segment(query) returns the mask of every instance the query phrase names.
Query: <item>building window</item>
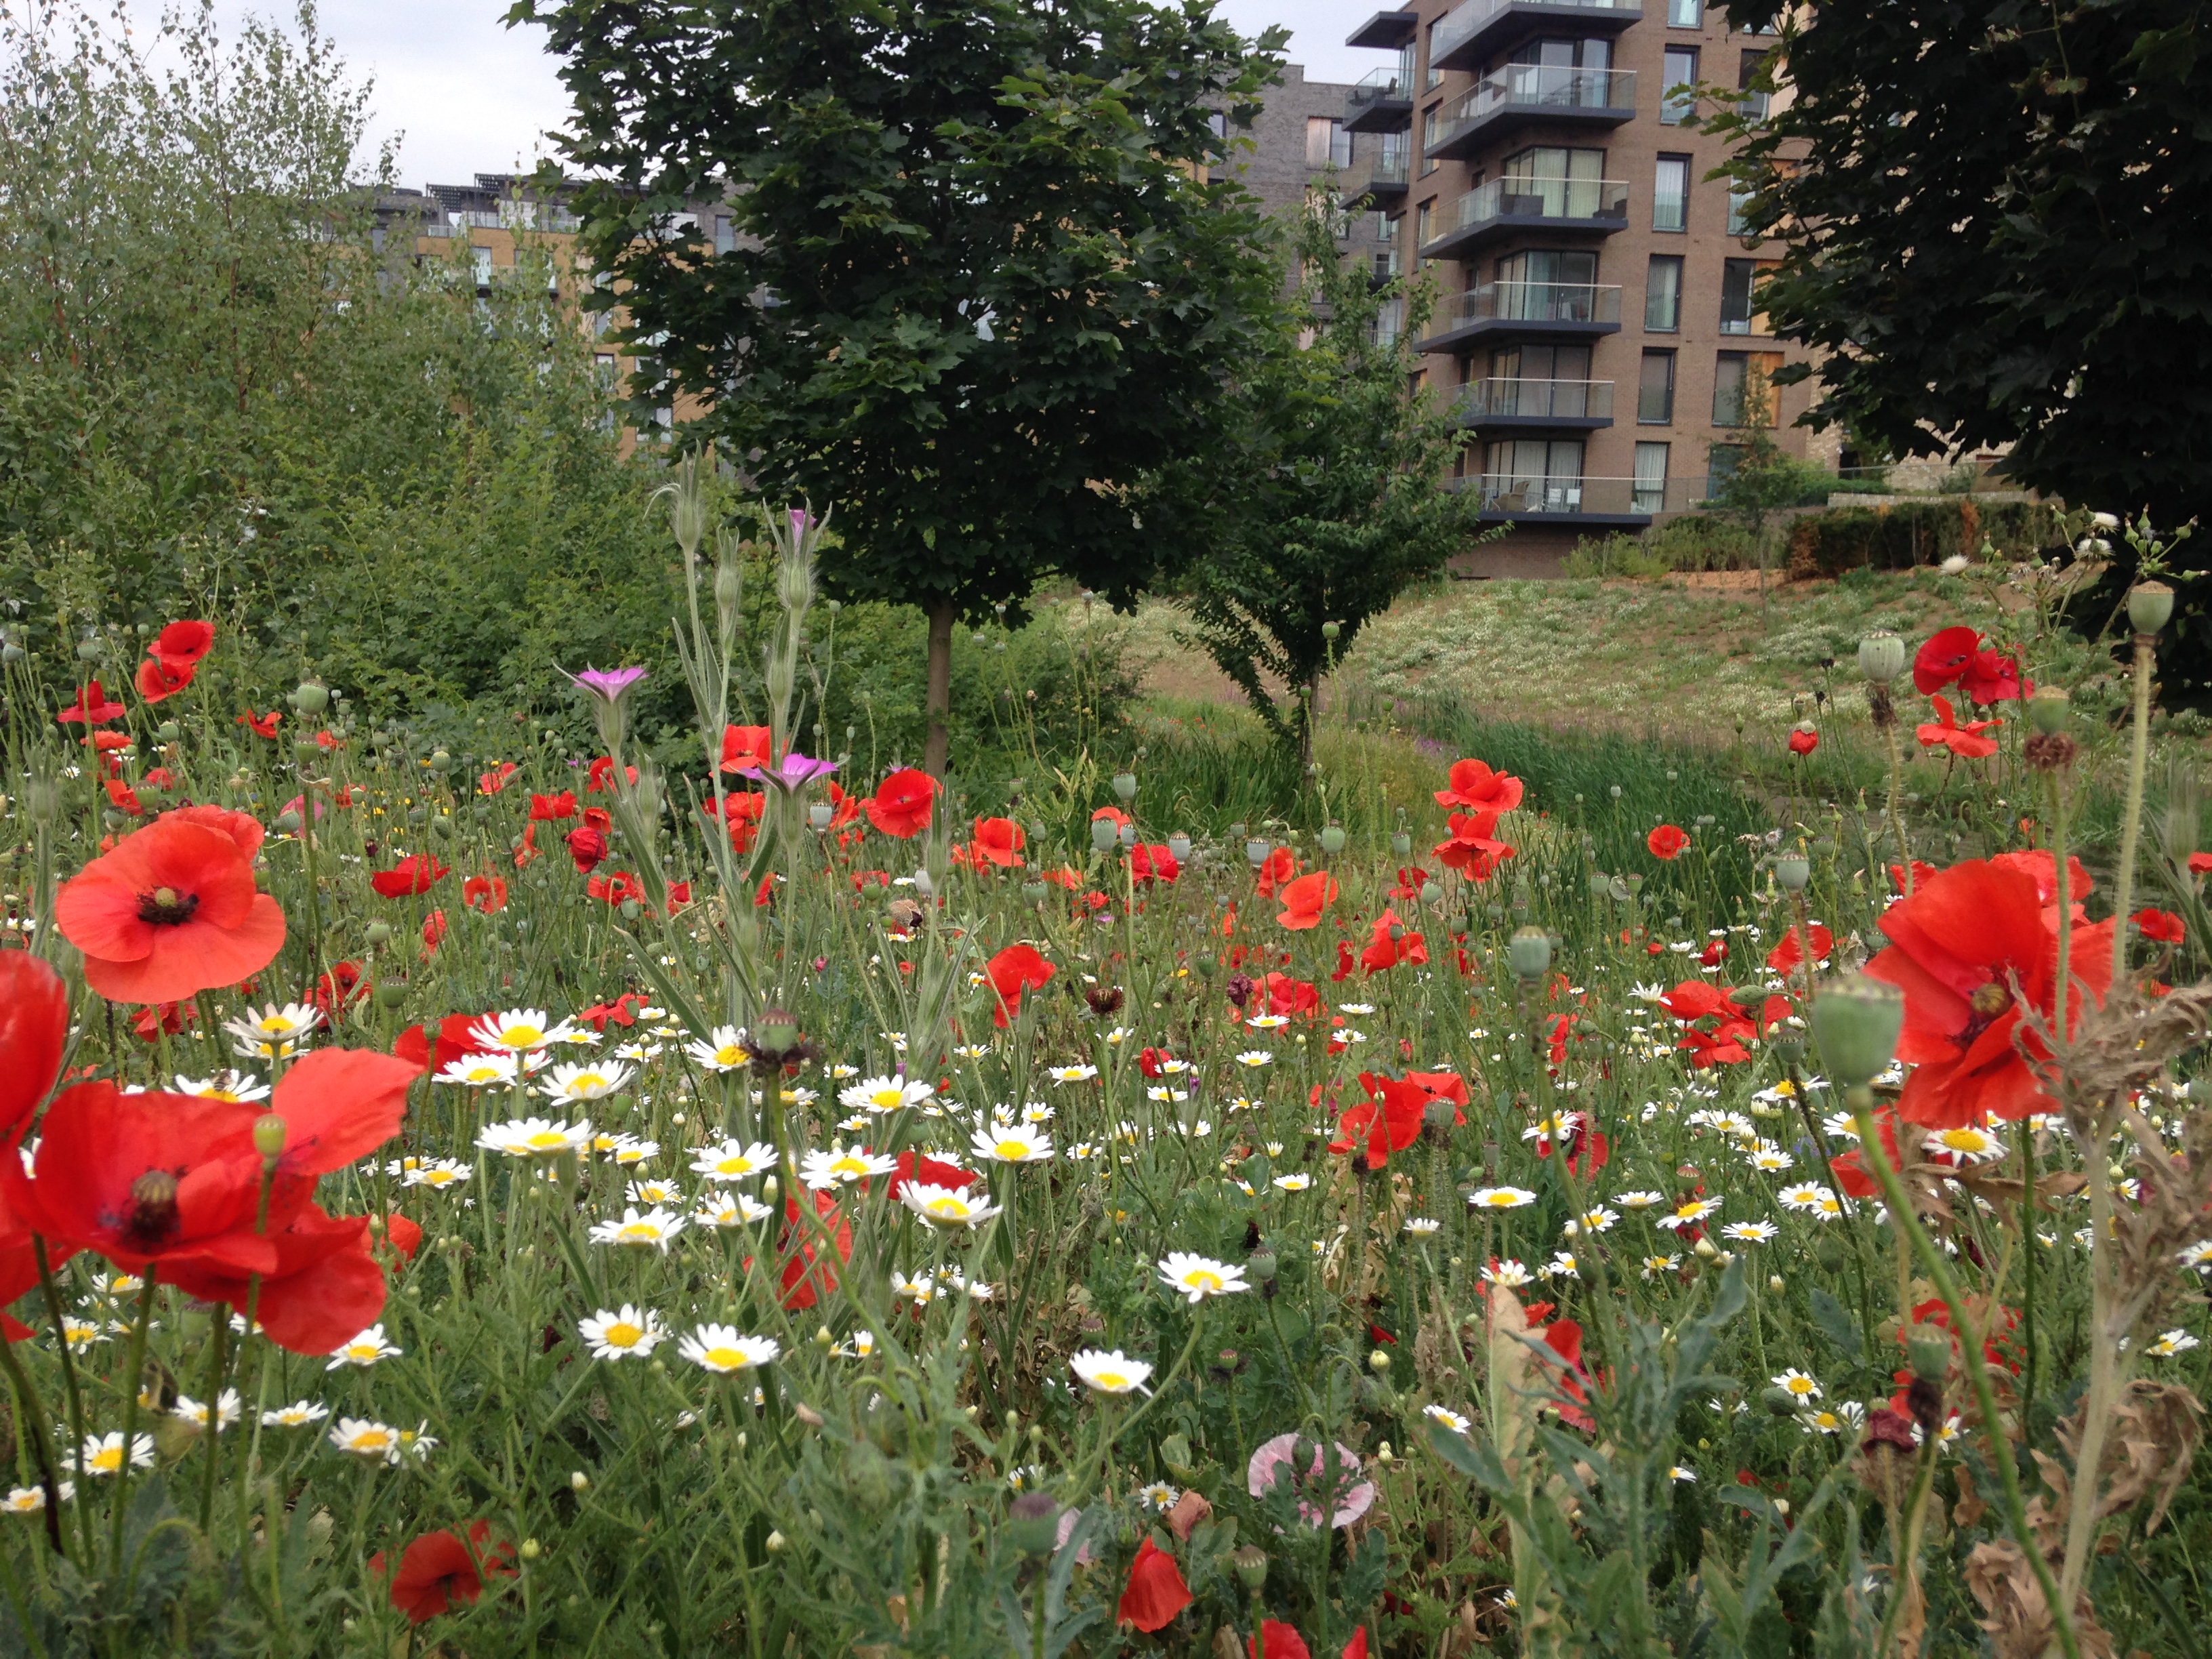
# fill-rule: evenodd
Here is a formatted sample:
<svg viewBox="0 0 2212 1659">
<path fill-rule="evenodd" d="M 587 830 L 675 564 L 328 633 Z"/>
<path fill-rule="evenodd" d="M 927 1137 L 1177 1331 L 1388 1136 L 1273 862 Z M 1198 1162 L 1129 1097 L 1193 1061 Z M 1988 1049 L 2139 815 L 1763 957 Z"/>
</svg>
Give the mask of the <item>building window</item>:
<svg viewBox="0 0 2212 1659">
<path fill-rule="evenodd" d="M 488 289 L 492 283 L 493 264 L 493 251 L 487 247 L 476 247 L 471 249 L 475 286 L 480 289 Z"/>
<path fill-rule="evenodd" d="M 1710 447 L 1708 456 L 1709 474 L 1705 482 L 1708 495 L 1723 488 L 1739 469 L 1745 452 L 1743 445 L 1716 443 Z"/>
<path fill-rule="evenodd" d="M 1642 441 L 1634 446 L 1632 510 L 1638 513 L 1655 514 L 1664 511 L 1669 447 L 1667 442 Z"/>
<path fill-rule="evenodd" d="M 1345 168 L 1350 164 L 1352 136 L 1340 118 L 1316 116 L 1307 118 L 1306 164 L 1310 169 Z"/>
<path fill-rule="evenodd" d="M 1662 232 L 1686 232 L 1692 161 L 1690 156 L 1662 155 L 1658 158 L 1655 175 L 1653 216 L 1653 229 Z"/>
<path fill-rule="evenodd" d="M 1378 241 L 1393 242 L 1396 241 L 1401 223 L 1401 216 L 1389 215 L 1379 211 L 1376 215 L 1375 237 Z"/>
<path fill-rule="evenodd" d="M 1717 356 L 1711 414 L 1712 423 L 1718 427 L 1739 427 L 1745 423 L 1747 381 L 1749 360 L 1748 354 L 1741 352 L 1721 352 Z"/>
<path fill-rule="evenodd" d="M 1739 112 L 1749 119 L 1763 120 L 1768 113 L 1769 93 L 1753 88 L 1763 70 L 1767 53 L 1762 51 L 1744 51 L 1741 58 L 1738 86 L 1741 94 L 1738 107 Z"/>
<path fill-rule="evenodd" d="M 1702 27 L 1702 0 L 1668 0 L 1668 22 L 1669 27 L 1690 28 Z"/>
<path fill-rule="evenodd" d="M 1753 289 L 1757 266 L 1752 259 L 1731 259 L 1724 260 L 1720 305 L 1720 331 L 1725 335 L 1747 335 L 1753 331 Z"/>
<path fill-rule="evenodd" d="M 1669 424 L 1673 421 L 1676 352 L 1671 349 L 1648 349 L 1643 352 L 1638 391 L 1638 422 L 1650 424 Z"/>
<path fill-rule="evenodd" d="M 1647 280 L 1644 326 L 1647 331 L 1672 332 L 1679 331 L 1683 265 L 1681 256 L 1653 255 L 1650 261 Z"/>
<path fill-rule="evenodd" d="M 1695 100 L 1691 94 L 1675 89 L 1695 85 L 1698 76 L 1698 52 L 1695 47 L 1669 46 L 1663 52 L 1662 94 L 1660 118 L 1662 125 L 1680 125 L 1694 112 Z"/>
<path fill-rule="evenodd" d="M 730 253 L 736 249 L 736 238 L 731 216 L 726 215 L 716 215 L 713 221 L 714 252 L 719 255 Z"/>
<path fill-rule="evenodd" d="M 1727 234 L 1739 237 L 1749 234 L 1747 213 L 1751 198 L 1749 191 L 1731 189 L 1729 195 Z"/>
<path fill-rule="evenodd" d="M 1384 252 L 1376 252 L 1371 256 L 1374 279 L 1379 282 L 1387 282 L 1398 276 L 1399 253 L 1395 247 Z"/>
<path fill-rule="evenodd" d="M 1488 445 L 1483 489 L 1485 507 L 1498 507 L 1509 513 L 1567 513 L 1581 511 L 1584 445 L 1580 440 L 1534 440 L 1501 441 Z"/>
<path fill-rule="evenodd" d="M 1426 58 L 1428 66 L 1423 91 L 1433 89 L 1441 83 L 1443 73 L 1435 64 L 1433 37 L 1439 22 L 1443 21 L 1442 16 L 1428 24 L 1426 33 L 1427 47 Z"/>
<path fill-rule="evenodd" d="M 1416 221 L 1413 246 L 1414 256 L 1418 258 L 1419 251 L 1431 240 L 1431 222 L 1434 203 L 1434 199 L 1419 204 L 1416 211 Z"/>
</svg>

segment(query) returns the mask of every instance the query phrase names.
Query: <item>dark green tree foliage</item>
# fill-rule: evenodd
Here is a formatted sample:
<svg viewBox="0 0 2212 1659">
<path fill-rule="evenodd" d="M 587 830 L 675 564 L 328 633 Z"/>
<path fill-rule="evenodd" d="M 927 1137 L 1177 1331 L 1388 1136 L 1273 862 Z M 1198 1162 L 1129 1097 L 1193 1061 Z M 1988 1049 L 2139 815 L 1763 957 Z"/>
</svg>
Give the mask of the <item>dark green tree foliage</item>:
<svg viewBox="0 0 2212 1659">
<path fill-rule="evenodd" d="M 2078 505 L 2126 513 L 2148 508 L 2160 526 L 2200 514 L 2212 497 L 2212 81 L 2203 6 L 2194 0 L 1991 0 L 1931 6 L 1872 0 L 1790 11 L 1775 60 L 1790 95 L 1762 123 L 1730 112 L 1711 124 L 1741 135 L 1738 176 L 1753 189 L 1748 222 L 1787 250 L 1760 302 L 1778 332 L 1820 349 L 1819 422 L 1843 422 L 1861 442 L 1904 456 L 2012 444 L 2011 475 Z M 1759 0 L 1735 0 L 1729 10 L 1739 25 L 1766 21 L 1775 9 Z M 2189 654 L 2204 659 L 2204 624 L 2187 618 L 2177 632 Z M 2212 549 L 2190 544 L 2184 557 L 2202 562 Z"/>
<path fill-rule="evenodd" d="M 1273 283 L 1255 202 L 1232 183 L 1204 181 L 1213 108 L 1244 109 L 1276 72 L 1279 31 L 1251 44 L 1207 13 L 1121 0 L 517 0 L 509 19 L 547 23 L 575 106 L 569 159 L 608 181 L 585 198 L 587 244 L 619 286 L 637 339 L 654 342 L 660 377 L 636 389 L 647 403 L 695 397 L 708 410 L 686 435 L 719 441 L 770 497 L 834 504 L 841 542 L 823 574 L 842 597 L 914 602 L 929 613 L 933 770 L 943 767 L 945 681 L 953 621 L 1021 604 L 1042 577 L 1065 575 L 1125 605 L 1174 557 L 1176 546 L 1141 522 L 1144 476 L 1213 438 L 1219 381 L 1267 315 Z M 720 253 L 678 216 L 684 203 L 727 191 L 737 246 Z"/>
<path fill-rule="evenodd" d="M 1316 205 L 1297 229 L 1302 278 L 1267 349 L 1237 378 L 1223 405 L 1216 444 L 1174 469 L 1170 481 L 1203 551 L 1176 588 L 1194 622 L 1193 635 L 1282 743 L 1310 759 L 1316 690 L 1322 674 L 1350 647 L 1364 623 L 1475 541 L 1472 504 L 1440 486 L 1463 437 L 1412 380 L 1417 364 L 1406 343 L 1418 337 L 1431 297 L 1401 281 L 1378 289 L 1338 256 L 1332 210 Z M 1404 327 L 1377 336 L 1376 323 L 1387 308 L 1411 307 Z"/>
<path fill-rule="evenodd" d="M 645 506 L 658 470 L 622 461 L 583 332 L 548 295 L 546 263 L 507 270 L 479 300 L 463 240 L 417 264 L 411 226 L 377 229 L 372 185 L 386 173 L 364 143 L 364 97 L 307 9 L 291 32 L 253 23 L 224 40 L 204 9 L 133 38 L 80 8 L 67 6 L 0 22 L 0 625 L 58 688 L 82 671 L 71 647 L 96 630 L 114 651 L 91 666 L 112 688 L 129 682 L 138 628 L 192 614 L 217 622 L 225 643 L 200 682 L 217 704 L 260 706 L 310 670 L 393 714 L 552 696 L 555 663 L 615 660 L 665 641 L 672 556 Z"/>
</svg>

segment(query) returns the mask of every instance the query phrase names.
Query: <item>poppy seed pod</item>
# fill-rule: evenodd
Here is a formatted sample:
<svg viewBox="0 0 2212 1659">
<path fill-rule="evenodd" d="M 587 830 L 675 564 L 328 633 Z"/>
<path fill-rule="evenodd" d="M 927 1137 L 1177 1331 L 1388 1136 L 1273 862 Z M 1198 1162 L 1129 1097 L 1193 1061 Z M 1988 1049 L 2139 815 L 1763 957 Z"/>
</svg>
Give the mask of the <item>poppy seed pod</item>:
<svg viewBox="0 0 2212 1659">
<path fill-rule="evenodd" d="M 817 802 L 810 805 L 808 811 L 808 819 L 811 829 L 817 832 L 826 831 L 830 825 L 834 814 L 834 808 L 828 802 Z"/>
<path fill-rule="evenodd" d="M 1121 846 L 1125 849 L 1133 848 L 1136 846 L 1138 835 L 1136 825 L 1133 823 L 1119 825 L 1117 837 Z"/>
<path fill-rule="evenodd" d="M 1321 624 L 1321 630 L 1323 639 L 1333 641 L 1340 636 L 1341 628 L 1340 622 L 1333 620 L 1327 620 Z"/>
<path fill-rule="evenodd" d="M 2063 688 L 2046 684 L 2038 688 L 2027 702 L 2027 713 L 2037 732 L 2044 735 L 2056 735 L 2064 731 L 2070 712 L 2070 696 Z"/>
<path fill-rule="evenodd" d="M 379 1006 L 388 1009 L 400 1007 L 405 1002 L 407 988 L 404 981 L 386 981 L 377 984 L 374 990 L 374 999 Z"/>
<path fill-rule="evenodd" d="M 1862 674 L 1870 683 L 1885 686 L 1895 679 L 1905 666 L 1906 654 L 1904 641 L 1894 634 L 1881 631 L 1868 635 L 1858 645 L 1857 658 Z"/>
<path fill-rule="evenodd" d="M 298 685 L 289 698 L 294 709 L 302 714 L 319 714 L 326 711 L 330 703 L 330 693 L 326 687 L 317 682 L 307 681 Z"/>
<path fill-rule="evenodd" d="M 1346 832 L 1339 825 L 1330 824 L 1323 828 L 1320 833 L 1320 842 L 1324 851 L 1332 854 L 1340 853 L 1345 848 L 1347 839 Z"/>
<path fill-rule="evenodd" d="M 1250 865 L 1256 869 L 1266 862 L 1272 849 L 1269 842 L 1262 838 L 1254 837 L 1246 841 L 1245 847 L 1246 855 Z"/>
<path fill-rule="evenodd" d="M 1191 857 L 1192 843 L 1188 834 L 1176 833 L 1170 835 L 1167 844 L 1170 856 L 1179 864 L 1188 862 Z"/>
<path fill-rule="evenodd" d="M 1110 817 L 1099 817 L 1092 819 L 1091 826 L 1091 839 L 1093 850 L 1102 854 L 1112 850 L 1118 839 L 1118 828 Z"/>
<path fill-rule="evenodd" d="M 1392 850 L 1395 856 L 1404 857 L 1410 854 L 1412 848 L 1411 836 L 1402 830 L 1394 834 L 1391 839 Z"/>
<path fill-rule="evenodd" d="M 176 721 L 164 721 L 156 730 L 156 737 L 165 744 L 174 743 L 179 740 L 181 734 L 181 727 Z"/>
<path fill-rule="evenodd" d="M 1267 1577 L 1267 1558 L 1265 1552 L 1255 1546 L 1248 1544 L 1240 1547 L 1231 1553 L 1231 1560 L 1238 1580 L 1248 1590 L 1257 1591 L 1263 1586 Z"/>
<path fill-rule="evenodd" d="M 252 1127 L 252 1138 L 257 1152 L 265 1160 L 273 1160 L 281 1157 L 287 1144 L 287 1122 L 282 1115 L 271 1112 L 258 1117 Z"/>
<path fill-rule="evenodd" d="M 1249 1253 L 1245 1264 L 1245 1271 L 1253 1281 L 1262 1284 L 1272 1282 L 1279 1272 L 1279 1258 L 1273 1249 L 1264 1244 Z"/>
<path fill-rule="evenodd" d="M 1811 1012 L 1813 1031 L 1829 1073 L 1849 1087 L 1864 1086 L 1883 1070 L 1893 1058 L 1901 1029 L 1904 1010 L 1902 995 L 1894 986 L 1855 973 L 1824 987 L 1814 999 Z"/>
<path fill-rule="evenodd" d="M 1139 787 L 1134 773 L 1124 771 L 1115 775 L 1111 781 L 1115 793 L 1125 804 L 1133 799 Z"/>
<path fill-rule="evenodd" d="M 1516 976 L 1526 981 L 1540 979 L 1549 969 L 1553 950 L 1550 938 L 1541 928 L 1523 926 L 1512 934 L 1508 947 L 1509 963 Z"/>
<path fill-rule="evenodd" d="M 1789 1418 L 1796 1415 L 1800 1407 L 1799 1398 L 1784 1387 L 1769 1387 L 1761 1393 L 1761 1403 L 1770 1413 L 1778 1418 Z"/>
<path fill-rule="evenodd" d="M 1909 1364 L 1915 1375 L 1924 1382 L 1941 1384 L 1948 1371 L 1952 1356 L 1952 1343 L 1948 1331 L 1927 1324 L 1912 1327 L 1905 1345 Z"/>
<path fill-rule="evenodd" d="M 2148 581 L 2136 584 L 2130 592 L 2128 604 L 2130 621 L 2136 633 L 2141 635 L 2154 635 L 2164 628 L 2172 617 L 2174 601 L 2173 589 L 2163 582 Z"/>
<path fill-rule="evenodd" d="M 1797 892 L 1804 890 L 1809 884 L 1811 865 L 1807 858 L 1801 854 L 1785 856 L 1777 860 L 1774 866 L 1777 880 L 1786 891 Z"/>
</svg>

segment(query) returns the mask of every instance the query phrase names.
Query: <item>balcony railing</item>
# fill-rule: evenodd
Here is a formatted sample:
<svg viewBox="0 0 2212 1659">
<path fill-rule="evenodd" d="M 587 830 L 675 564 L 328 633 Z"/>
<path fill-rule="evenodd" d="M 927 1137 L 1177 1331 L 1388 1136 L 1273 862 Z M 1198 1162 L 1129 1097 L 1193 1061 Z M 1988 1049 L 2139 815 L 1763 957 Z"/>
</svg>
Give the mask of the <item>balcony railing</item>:
<svg viewBox="0 0 2212 1659">
<path fill-rule="evenodd" d="M 1364 173 L 1357 176 L 1357 190 L 1402 190 L 1408 185 L 1411 175 L 1410 152 L 1401 149 L 1374 154 L 1368 161 Z"/>
<path fill-rule="evenodd" d="M 1453 417 L 1462 425 L 1488 420 L 1609 420 L 1612 415 L 1613 381 L 1492 377 L 1469 382 L 1461 388 L 1452 407 Z"/>
<path fill-rule="evenodd" d="M 1486 284 L 1448 297 L 1431 325 L 1431 337 L 1479 323 L 1491 321 L 1554 324 L 1619 325 L 1620 291 L 1620 286 L 1535 282 L 1508 282 Z"/>
<path fill-rule="evenodd" d="M 1410 78 L 1400 67 L 1393 66 L 1371 71 L 1354 84 L 1347 96 L 1347 110 L 1353 113 L 1379 103 L 1410 102 L 1413 94 Z"/>
<path fill-rule="evenodd" d="M 1442 59 L 1495 16 L 1516 0 L 1466 0 L 1435 26 L 1430 46 L 1431 62 Z M 1577 9 L 1640 15 L 1640 0 L 1544 0 L 1547 10 L 1571 8 Z"/>
<path fill-rule="evenodd" d="M 1489 473 L 1452 479 L 1449 486 L 1459 493 L 1479 493 L 1482 512 L 1503 517 L 1529 517 L 1541 515 L 1602 515 L 1620 517 L 1650 514 L 1664 510 L 1664 486 L 1653 487 L 1630 477 L 1551 477 L 1520 474 Z"/>
<path fill-rule="evenodd" d="M 1551 65 L 1515 64 L 1486 76 L 1458 102 L 1431 113 L 1424 135 L 1425 146 L 1432 149 L 1505 109 L 1558 112 L 1633 110 L 1636 71 L 1583 69 Z"/>
<path fill-rule="evenodd" d="M 1510 177 L 1492 180 L 1460 198 L 1456 228 L 1499 218 L 1607 221 L 1626 224 L 1628 185 L 1621 181 Z"/>
</svg>

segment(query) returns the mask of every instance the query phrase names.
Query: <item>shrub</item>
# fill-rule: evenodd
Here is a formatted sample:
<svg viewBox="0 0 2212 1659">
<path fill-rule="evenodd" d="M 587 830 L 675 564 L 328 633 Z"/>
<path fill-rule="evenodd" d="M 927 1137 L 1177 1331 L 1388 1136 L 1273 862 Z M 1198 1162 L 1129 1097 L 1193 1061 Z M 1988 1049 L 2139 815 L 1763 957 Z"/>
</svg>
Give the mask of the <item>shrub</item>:
<svg viewBox="0 0 2212 1659">
<path fill-rule="evenodd" d="M 1971 499 L 1950 498 L 1871 507 L 1846 507 L 1801 517 L 1790 528 L 1788 574 L 1793 579 L 1836 575 L 1853 568 L 1896 569 L 1939 562 L 1954 555 L 1976 556 L 1985 539 L 2002 555 L 2022 557 L 2046 545 L 2057 536 L 2057 509 L 2044 502 L 1978 502 Z"/>
</svg>

